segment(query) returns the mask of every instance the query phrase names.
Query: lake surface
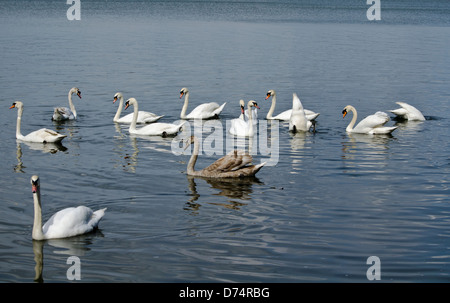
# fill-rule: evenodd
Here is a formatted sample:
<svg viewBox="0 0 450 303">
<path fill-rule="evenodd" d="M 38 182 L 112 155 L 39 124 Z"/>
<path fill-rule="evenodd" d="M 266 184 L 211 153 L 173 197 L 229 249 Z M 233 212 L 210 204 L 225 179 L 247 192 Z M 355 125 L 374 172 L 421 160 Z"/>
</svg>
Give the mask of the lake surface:
<svg viewBox="0 0 450 303">
<path fill-rule="evenodd" d="M 163 1 L 81 1 L 81 20 L 67 21 L 67 1 L 2 1 L 0 5 L 0 101 L 1 149 L 0 170 L 0 282 L 32 282 L 37 275 L 42 282 L 68 282 L 68 258 L 75 255 L 81 262 L 81 282 L 368 282 L 369 256 L 379 257 L 382 282 L 450 282 L 449 114 L 450 82 L 450 3 L 446 1 L 381 1 L 381 21 L 367 21 L 367 1 Z M 258 136 L 242 143 L 253 147 L 255 163 L 271 159 L 255 178 L 225 182 L 185 176 L 191 149 L 183 150 L 181 141 L 194 133 L 201 136 L 204 149 L 196 164 L 197 169 L 209 165 L 227 151 L 227 123 L 240 114 L 239 100 L 255 100 L 260 107 Z M 112 120 L 117 108 L 112 96 L 119 91 L 138 100 L 140 109 L 166 115 L 159 122 L 178 122 L 183 101 L 178 98 L 181 87 L 190 88 L 189 111 L 202 102 L 228 102 L 219 119 L 196 124 L 190 121 L 176 138 L 129 136 L 128 126 L 115 124 Z M 36 242 L 31 237 L 34 212 L 30 178 L 35 173 L 41 177 L 43 220 L 62 208 L 83 204 L 93 209 L 108 208 L 97 232 L 74 238 Z M 348 103 L 356 107 L 359 119 L 376 112 L 398 108 L 396 101 L 404 101 L 420 109 L 428 120 L 421 122 L 387 122 L 398 127 L 390 136 L 349 135 L 344 131 L 352 116 L 342 119 L 342 110 Z M 293 92 L 298 94 L 305 108 L 319 112 L 315 132 L 290 134 L 287 123 L 270 123 L 264 119 L 272 101 L 264 99 L 269 88 L 277 90 L 276 114 L 291 108 Z M 17 110 L 8 108 L 17 99 L 25 104 L 22 128 L 24 135 L 43 126 L 67 135 L 59 147 L 15 141 Z M 74 85 L 81 90 L 83 99 L 73 98 L 79 117 L 75 122 L 56 123 L 51 121 L 54 106 L 68 106 L 67 93 Z M 43 260 L 43 268 L 36 267 Z"/>
</svg>

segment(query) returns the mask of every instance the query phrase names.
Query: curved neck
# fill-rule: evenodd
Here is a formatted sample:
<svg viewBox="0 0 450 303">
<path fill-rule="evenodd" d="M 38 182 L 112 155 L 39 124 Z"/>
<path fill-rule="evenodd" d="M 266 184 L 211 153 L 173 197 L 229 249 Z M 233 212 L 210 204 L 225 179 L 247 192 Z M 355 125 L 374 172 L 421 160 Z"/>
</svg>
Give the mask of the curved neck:
<svg viewBox="0 0 450 303">
<path fill-rule="evenodd" d="M 248 106 L 248 133 L 249 135 L 253 135 L 253 122 L 252 107 L 249 103 Z"/>
<path fill-rule="evenodd" d="M 119 120 L 123 107 L 123 96 L 120 96 L 119 106 L 115 115 L 113 119 L 113 122 L 117 122 Z"/>
<path fill-rule="evenodd" d="M 271 119 L 276 105 L 276 96 L 274 93 L 272 96 L 272 103 L 268 113 L 267 114 L 266 119 Z"/>
<path fill-rule="evenodd" d="M 182 119 L 186 118 L 186 113 L 188 105 L 189 99 L 189 93 L 188 91 L 185 95 L 185 99 L 184 104 L 181 111 L 180 118 Z"/>
<path fill-rule="evenodd" d="M 198 139 L 194 137 L 194 147 L 193 152 L 187 166 L 187 171 L 188 175 L 194 175 L 198 172 L 196 172 L 194 167 L 198 157 L 199 149 L 200 146 L 199 145 Z"/>
<path fill-rule="evenodd" d="M 16 138 L 18 139 L 22 139 L 24 137 L 21 133 L 21 119 L 23 112 L 23 107 L 19 107 L 18 110 L 17 120 L 16 127 Z"/>
<path fill-rule="evenodd" d="M 353 113 L 353 117 L 351 121 L 348 126 L 347 125 L 346 131 L 350 131 L 354 129 L 353 128 L 356 122 L 357 118 L 357 112 L 355 108 L 351 106 L 349 106 L 348 109 Z"/>
<path fill-rule="evenodd" d="M 75 118 L 77 117 L 76 109 L 75 108 L 72 101 L 72 97 L 73 91 L 71 91 L 73 90 L 69 91 L 68 96 L 70 111 L 71 110 Z"/>
<path fill-rule="evenodd" d="M 36 240 L 40 240 L 44 239 L 44 235 L 42 229 L 42 215 L 40 197 L 40 190 L 39 187 L 35 193 L 33 193 L 34 207 L 34 221 L 32 233 L 32 238 Z"/>
<path fill-rule="evenodd" d="M 132 104 L 134 108 L 134 111 L 132 121 L 130 125 L 129 130 L 131 132 L 136 130 L 136 126 L 138 115 L 138 106 L 137 102 L 133 102 Z"/>
</svg>

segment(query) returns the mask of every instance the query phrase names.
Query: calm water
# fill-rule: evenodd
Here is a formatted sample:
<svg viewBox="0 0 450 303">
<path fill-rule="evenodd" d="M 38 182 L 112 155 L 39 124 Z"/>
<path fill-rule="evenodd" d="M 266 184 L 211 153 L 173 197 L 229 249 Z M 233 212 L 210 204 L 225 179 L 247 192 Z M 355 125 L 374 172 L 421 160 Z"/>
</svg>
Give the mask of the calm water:
<svg viewBox="0 0 450 303">
<path fill-rule="evenodd" d="M 177 2 L 81 1 L 81 21 L 67 21 L 65 1 L 2 1 L 0 5 L 0 102 L 1 148 L 0 173 L 0 282 L 31 282 L 40 272 L 44 282 L 67 282 L 68 256 L 81 258 L 81 282 L 367 282 L 368 256 L 380 257 L 382 282 L 450 282 L 449 114 L 450 80 L 450 3 L 446 1 L 381 1 L 381 21 L 368 22 L 366 1 L 287 1 L 257 2 L 213 1 Z M 296 91 L 306 108 L 320 112 L 315 133 L 291 135 L 286 123 L 267 125 L 279 156 L 276 165 L 264 167 L 255 179 L 227 182 L 188 178 L 185 173 L 189 152 L 180 155 L 173 152 L 173 146 L 189 135 L 187 130 L 175 138 L 130 137 L 126 127 L 111 122 L 117 108 L 111 101 L 117 90 L 140 101 L 140 109 L 166 115 L 161 122 L 177 122 L 182 105 L 178 92 L 183 86 L 191 89 L 189 109 L 205 101 L 229 102 L 217 123 L 226 126 L 227 121 L 239 115 L 238 99 L 257 100 L 264 118 L 271 104 L 263 99 L 268 89 L 277 90 L 276 114 L 291 107 L 292 93 Z M 44 221 L 61 208 L 82 204 L 95 209 L 108 207 L 98 232 L 70 239 L 32 242 L 33 209 L 30 178 L 35 173 L 41 177 Z M 348 103 L 357 107 L 359 117 L 396 108 L 395 101 L 405 101 L 421 109 L 428 121 L 401 123 L 392 136 L 347 135 L 345 129 L 351 118 L 342 119 L 341 111 Z M 15 141 L 16 110 L 7 109 L 15 99 L 25 103 L 22 133 L 46 126 L 67 135 L 62 147 L 26 144 Z M 79 115 L 78 121 L 59 124 L 51 122 L 53 107 L 67 104 L 67 91 L 76 85 L 84 97 L 74 101 Z M 196 165 L 200 169 L 221 156 L 204 151 Z M 268 156 L 260 149 L 254 157 L 256 163 Z M 42 273 L 34 267 L 38 259 L 43 260 Z M 212 132 L 205 128 L 203 140 Z"/>
</svg>

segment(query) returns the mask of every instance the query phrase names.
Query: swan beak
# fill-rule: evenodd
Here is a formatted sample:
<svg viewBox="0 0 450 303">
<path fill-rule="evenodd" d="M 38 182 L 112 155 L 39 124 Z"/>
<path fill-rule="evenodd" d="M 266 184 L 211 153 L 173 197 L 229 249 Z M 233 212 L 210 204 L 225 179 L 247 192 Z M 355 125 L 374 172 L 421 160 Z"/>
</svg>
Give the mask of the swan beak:
<svg viewBox="0 0 450 303">
<path fill-rule="evenodd" d="M 33 182 L 32 187 L 32 192 L 33 194 L 37 192 L 37 187 Z"/>
<path fill-rule="evenodd" d="M 13 105 L 8 108 L 10 109 L 15 108 L 15 104 L 11 104 Z"/>
<path fill-rule="evenodd" d="M 183 97 L 184 93 L 185 92 L 181 92 L 180 95 L 180 99 Z"/>
<path fill-rule="evenodd" d="M 258 110 L 259 109 L 261 108 L 256 104 L 254 104 L 254 108 L 255 106 Z"/>
<path fill-rule="evenodd" d="M 114 97 L 113 104 L 117 101 L 117 97 Z"/>
<path fill-rule="evenodd" d="M 245 107 L 241 106 L 241 113 L 244 114 L 245 112 L 244 108 Z"/>
<path fill-rule="evenodd" d="M 129 103 L 127 102 L 125 106 L 125 110 L 129 107 Z"/>
<path fill-rule="evenodd" d="M 272 95 L 270 93 L 267 93 L 265 100 L 266 100 Z"/>
<path fill-rule="evenodd" d="M 343 113 L 343 117 L 344 119 L 347 114 L 347 111 L 345 110 L 343 110 L 342 115 Z"/>
<path fill-rule="evenodd" d="M 78 90 L 77 95 L 81 100 L 82 96 L 81 98 L 81 92 L 79 91 Z"/>
</svg>

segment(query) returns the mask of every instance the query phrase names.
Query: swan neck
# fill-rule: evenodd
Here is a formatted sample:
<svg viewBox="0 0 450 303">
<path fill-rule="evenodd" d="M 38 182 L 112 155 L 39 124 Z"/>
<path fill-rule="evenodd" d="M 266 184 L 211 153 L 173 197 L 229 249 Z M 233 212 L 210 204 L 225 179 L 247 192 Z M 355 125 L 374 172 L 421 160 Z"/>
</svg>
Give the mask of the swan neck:
<svg viewBox="0 0 450 303">
<path fill-rule="evenodd" d="M 276 102 L 276 95 L 274 94 L 273 93 L 271 106 L 268 113 L 267 114 L 266 119 L 271 119 L 274 111 L 275 110 Z"/>
<path fill-rule="evenodd" d="M 130 125 L 129 130 L 131 132 L 136 130 L 136 127 L 138 115 L 138 106 L 137 102 L 132 102 L 134 109 L 132 121 Z"/>
<path fill-rule="evenodd" d="M 34 207 L 34 221 L 32 234 L 32 238 L 36 240 L 40 240 L 44 239 L 44 237 L 42 229 L 42 214 L 40 198 L 40 190 L 39 187 L 35 193 L 33 193 Z"/>
<path fill-rule="evenodd" d="M 355 108 L 351 106 L 347 108 L 353 113 L 353 117 L 351 121 L 348 126 L 347 125 L 346 131 L 352 131 L 357 119 L 357 112 Z"/>
<path fill-rule="evenodd" d="M 180 118 L 182 119 L 186 118 L 186 113 L 188 105 L 189 99 L 189 92 L 187 92 L 186 94 L 185 92 L 185 97 L 184 104 L 181 111 Z"/>
<path fill-rule="evenodd" d="M 16 127 L 16 138 L 19 139 L 23 138 L 23 135 L 21 133 L 21 120 L 23 112 L 23 107 L 19 107 L 18 110 L 17 120 Z"/>
<path fill-rule="evenodd" d="M 124 103 L 123 96 L 120 96 L 120 99 L 118 108 L 113 120 L 115 122 L 117 122 L 119 119 L 122 112 L 123 106 L 123 101 Z"/>
<path fill-rule="evenodd" d="M 77 115 L 75 107 L 73 104 L 72 97 L 73 91 L 71 90 L 68 94 L 68 98 L 70 110 L 71 110 L 75 118 L 77 117 Z"/>
<path fill-rule="evenodd" d="M 196 172 L 194 167 L 198 157 L 199 149 L 199 143 L 197 138 L 194 138 L 194 148 L 190 159 L 187 166 L 187 171 L 188 175 L 194 175 L 198 172 Z"/>
</svg>

